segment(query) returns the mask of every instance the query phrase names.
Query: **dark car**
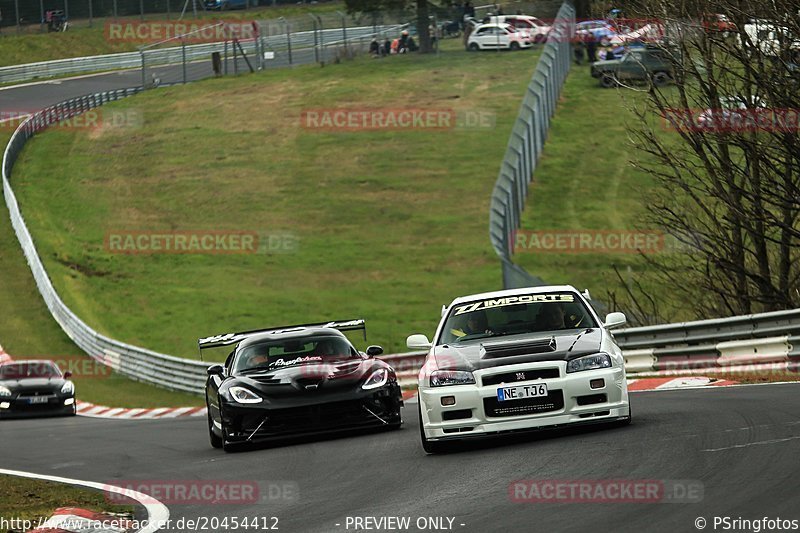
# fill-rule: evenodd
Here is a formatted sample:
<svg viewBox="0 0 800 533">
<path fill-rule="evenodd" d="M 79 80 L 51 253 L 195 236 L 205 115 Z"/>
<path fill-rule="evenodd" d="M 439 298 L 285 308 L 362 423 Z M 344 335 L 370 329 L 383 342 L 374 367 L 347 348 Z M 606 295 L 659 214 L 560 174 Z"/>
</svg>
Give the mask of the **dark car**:
<svg viewBox="0 0 800 533">
<path fill-rule="evenodd" d="M 257 0 L 206 0 L 204 4 L 207 10 L 217 10 L 224 11 L 232 9 L 244 9 L 248 7 L 254 7 L 258 4 Z"/>
<path fill-rule="evenodd" d="M 76 407 L 75 388 L 69 372 L 63 373 L 54 362 L 47 360 L 22 360 L 0 364 L 0 418 L 6 418 L 32 416 L 76 415 Z"/>
<path fill-rule="evenodd" d="M 358 351 L 341 331 L 365 330 L 365 321 L 359 319 L 219 335 L 198 340 L 200 349 L 236 345 L 223 364 L 209 367 L 206 388 L 209 433 L 212 446 L 230 451 L 241 445 L 290 436 L 301 436 L 364 428 L 396 429 L 401 425 L 402 394 L 394 369 L 385 362 L 375 358 L 384 351 L 378 346 L 370 346 L 365 353 Z"/>
<path fill-rule="evenodd" d="M 607 88 L 613 87 L 621 83 L 651 81 L 657 86 L 662 86 L 672 81 L 673 77 L 673 67 L 669 54 L 666 50 L 656 47 L 646 47 L 644 48 L 632 48 L 620 59 L 597 61 L 591 65 L 591 76 L 600 80 L 600 85 Z"/>
</svg>

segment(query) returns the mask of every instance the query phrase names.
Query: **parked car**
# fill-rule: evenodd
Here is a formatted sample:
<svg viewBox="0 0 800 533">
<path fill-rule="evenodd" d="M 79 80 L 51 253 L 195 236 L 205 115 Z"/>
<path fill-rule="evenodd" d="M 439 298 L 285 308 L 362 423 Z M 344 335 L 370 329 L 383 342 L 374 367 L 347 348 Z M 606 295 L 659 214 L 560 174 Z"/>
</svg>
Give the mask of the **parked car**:
<svg viewBox="0 0 800 533">
<path fill-rule="evenodd" d="M 473 51 L 495 49 L 493 50 L 501 49 L 518 50 L 532 47 L 533 41 L 531 35 L 527 31 L 518 29 L 511 25 L 506 23 L 486 23 L 476 27 L 469 37 L 467 45 L 468 50 Z"/>
<path fill-rule="evenodd" d="M 506 23 L 520 30 L 524 30 L 528 32 L 532 38 L 534 43 L 544 42 L 553 27 L 547 24 L 536 17 L 525 15 L 500 15 L 490 17 L 490 23 Z"/>
<path fill-rule="evenodd" d="M 208 10 L 217 10 L 224 11 L 232 9 L 244 9 L 249 6 L 252 7 L 257 5 L 257 0 L 205 0 L 205 8 Z"/>
<path fill-rule="evenodd" d="M 52 360 L 19 360 L 0 364 L 0 418 L 8 418 L 33 416 L 76 415 L 75 385 L 70 380 L 71 372 L 63 373 Z"/>
<path fill-rule="evenodd" d="M 592 20 L 588 21 L 583 21 L 576 24 L 576 37 L 585 41 L 590 33 L 594 40 L 604 46 L 608 45 L 612 37 L 618 35 L 618 30 L 611 24 L 604 20 Z"/>
<path fill-rule="evenodd" d="M 763 99 L 755 96 L 751 97 L 748 104 L 748 98 L 744 96 L 724 96 L 720 99 L 720 109 L 706 109 L 697 116 L 697 127 L 703 130 L 711 132 L 736 131 L 753 131 L 766 124 L 759 124 L 761 117 L 769 119 L 768 110 Z"/>
<path fill-rule="evenodd" d="M 610 88 L 626 82 L 639 82 L 651 80 L 654 85 L 662 87 L 673 80 L 673 68 L 668 52 L 662 48 L 652 47 L 630 48 L 622 58 L 595 62 L 591 67 L 591 75 L 599 80 L 602 87 Z"/>
<path fill-rule="evenodd" d="M 423 334 L 410 335 L 407 340 L 408 348 L 429 350 L 418 378 L 420 431 L 423 449 L 428 453 L 444 452 L 453 441 L 547 428 L 587 424 L 625 425 L 631 422 L 624 359 L 609 330 L 624 324 L 626 319 L 623 313 L 611 313 L 602 321 L 583 296 L 570 286 L 541 286 L 459 297 L 444 309 L 432 342 Z"/>
<path fill-rule="evenodd" d="M 738 31 L 736 24 L 731 21 L 725 14 L 713 14 L 709 13 L 702 16 L 701 20 L 704 31 L 708 33 L 721 32 L 726 36 L 731 33 L 734 33 Z"/>
<path fill-rule="evenodd" d="M 738 33 L 736 37 L 737 43 L 745 48 L 752 54 L 759 53 L 766 57 L 777 58 L 782 58 L 795 63 L 800 62 L 800 39 L 793 35 L 789 28 L 767 21 L 755 21 L 744 25 L 745 41 Z"/>
</svg>

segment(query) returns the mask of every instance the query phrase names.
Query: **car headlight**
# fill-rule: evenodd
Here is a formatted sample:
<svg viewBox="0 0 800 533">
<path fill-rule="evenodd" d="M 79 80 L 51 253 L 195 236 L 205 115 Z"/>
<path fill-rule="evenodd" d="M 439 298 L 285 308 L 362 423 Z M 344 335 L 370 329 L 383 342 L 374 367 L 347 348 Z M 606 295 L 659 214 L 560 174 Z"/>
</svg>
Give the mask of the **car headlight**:
<svg viewBox="0 0 800 533">
<path fill-rule="evenodd" d="M 569 361 L 567 365 L 567 373 L 571 373 L 602 368 L 611 368 L 611 360 L 608 354 L 601 353 L 580 357 Z"/>
<path fill-rule="evenodd" d="M 389 373 L 387 369 L 381 368 L 382 369 L 375 370 L 365 382 L 361 387 L 366 390 L 378 388 L 383 386 L 388 382 Z"/>
<path fill-rule="evenodd" d="M 11 390 L 4 386 L 0 386 L 0 397 L 8 397 L 12 396 L 12 394 Z"/>
<path fill-rule="evenodd" d="M 466 371 L 437 370 L 431 373 L 430 378 L 430 384 L 432 387 L 441 386 L 458 385 L 475 384 L 475 380 L 472 372 Z"/>
<path fill-rule="evenodd" d="M 61 389 L 61 393 L 64 394 L 73 394 L 75 390 L 73 382 L 70 381 L 66 381 L 62 387 Z"/>
<path fill-rule="evenodd" d="M 262 400 L 262 398 L 252 391 L 243 387 L 235 386 L 228 389 L 232 397 L 236 402 L 244 404 L 260 403 Z"/>
</svg>

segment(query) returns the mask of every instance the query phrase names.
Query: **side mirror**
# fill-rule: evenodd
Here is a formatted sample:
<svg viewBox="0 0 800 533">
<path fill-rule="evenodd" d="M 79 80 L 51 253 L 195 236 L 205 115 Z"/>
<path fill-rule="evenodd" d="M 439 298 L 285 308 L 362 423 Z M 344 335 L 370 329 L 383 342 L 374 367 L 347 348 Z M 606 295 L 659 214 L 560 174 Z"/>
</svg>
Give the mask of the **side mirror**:
<svg viewBox="0 0 800 533">
<path fill-rule="evenodd" d="M 207 370 L 207 374 L 210 376 L 222 376 L 224 373 L 224 368 L 222 365 L 217 364 L 210 366 Z"/>
<path fill-rule="evenodd" d="M 384 351 L 382 347 L 377 345 L 372 345 L 367 348 L 366 353 L 368 357 L 376 357 L 382 354 Z"/>
<path fill-rule="evenodd" d="M 613 329 L 619 327 L 623 325 L 627 322 L 626 316 L 620 312 L 612 312 L 607 315 L 604 323 L 604 327 L 608 329 Z"/>
<path fill-rule="evenodd" d="M 432 344 L 425 335 L 421 334 L 412 334 L 407 339 L 407 347 L 411 349 L 428 350 L 431 348 Z"/>
<path fill-rule="evenodd" d="M 64 371 L 63 377 L 66 379 L 71 378 L 73 374 L 72 373 L 71 371 L 66 371 L 65 373 Z"/>
</svg>

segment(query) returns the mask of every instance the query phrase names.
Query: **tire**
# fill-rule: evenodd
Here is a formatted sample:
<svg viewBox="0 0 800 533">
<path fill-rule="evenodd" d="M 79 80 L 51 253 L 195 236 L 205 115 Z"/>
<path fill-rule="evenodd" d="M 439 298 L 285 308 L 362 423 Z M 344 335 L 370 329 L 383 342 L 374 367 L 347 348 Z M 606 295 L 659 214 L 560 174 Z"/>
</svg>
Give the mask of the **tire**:
<svg viewBox="0 0 800 533">
<path fill-rule="evenodd" d="M 470 43 L 468 47 L 468 51 L 474 51 L 472 52 L 478 51 L 480 50 L 479 45 L 476 43 Z"/>
<path fill-rule="evenodd" d="M 213 422 L 210 414 L 210 410 L 207 405 L 207 414 L 209 434 L 210 441 L 212 448 L 219 449 L 223 447 L 223 437 L 217 436 L 213 431 Z"/>
<path fill-rule="evenodd" d="M 519 43 L 514 41 L 510 43 L 510 50 L 512 51 L 516 51 L 520 49 L 520 45 Z"/>
<path fill-rule="evenodd" d="M 617 82 L 615 78 L 612 74 L 604 73 L 600 79 L 600 85 L 604 88 L 612 88 L 617 86 Z"/>
<path fill-rule="evenodd" d="M 664 86 L 670 82 L 671 78 L 667 72 L 661 71 L 654 73 L 652 79 L 653 83 L 656 87 L 660 87 Z"/>
<path fill-rule="evenodd" d="M 418 403 L 419 420 L 421 443 L 424 451 L 428 454 L 436 454 L 445 453 L 448 449 L 448 443 L 431 441 L 426 438 L 423 427 L 423 423 L 421 411 L 421 402 Z"/>
</svg>

